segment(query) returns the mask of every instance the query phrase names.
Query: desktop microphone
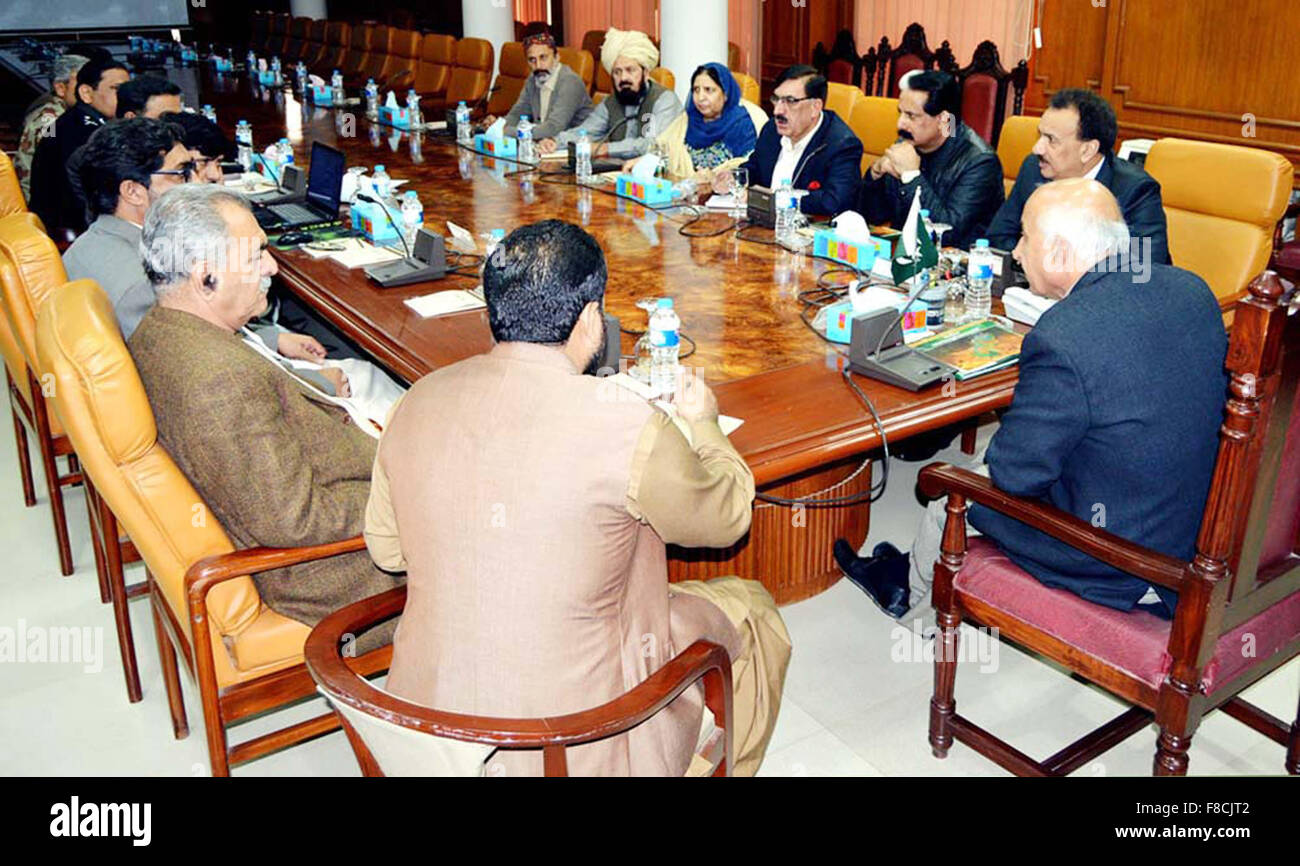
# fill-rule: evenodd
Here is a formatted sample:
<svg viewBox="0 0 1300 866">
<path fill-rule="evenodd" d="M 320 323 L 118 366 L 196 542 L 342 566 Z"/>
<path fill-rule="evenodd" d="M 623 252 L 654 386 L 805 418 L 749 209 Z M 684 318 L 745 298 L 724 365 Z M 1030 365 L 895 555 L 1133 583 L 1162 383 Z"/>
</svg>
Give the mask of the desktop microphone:
<svg viewBox="0 0 1300 866">
<path fill-rule="evenodd" d="M 853 372 L 916 392 L 944 380 L 956 372 L 955 367 L 932 359 L 906 345 L 902 337 L 901 325 L 908 311 L 925 286 L 919 283 L 908 297 L 899 314 L 895 317 L 890 310 L 862 314 L 853 318 L 850 351 L 850 368 Z M 884 344 L 896 331 L 899 337 L 899 344 L 883 351 Z M 869 350 L 871 338 L 879 333 L 873 352 Z M 882 332 L 876 330 L 884 321 L 890 322 Z"/>
<path fill-rule="evenodd" d="M 405 258 L 396 261 L 368 266 L 363 269 L 367 276 L 385 288 L 402 286 L 440 279 L 446 276 L 445 242 L 442 236 L 431 233 L 422 227 L 417 234 L 414 256 L 400 228 L 398 234 L 407 253 Z M 367 194 L 358 193 L 357 199 L 378 204 L 392 222 L 392 215 L 380 200 Z"/>
<path fill-rule="evenodd" d="M 405 252 L 407 260 L 412 258 L 410 247 L 405 238 L 401 227 L 393 218 L 391 213 L 383 202 L 379 199 L 364 193 L 358 192 L 357 197 L 360 200 L 369 203 L 378 204 L 396 230 Z"/>
</svg>

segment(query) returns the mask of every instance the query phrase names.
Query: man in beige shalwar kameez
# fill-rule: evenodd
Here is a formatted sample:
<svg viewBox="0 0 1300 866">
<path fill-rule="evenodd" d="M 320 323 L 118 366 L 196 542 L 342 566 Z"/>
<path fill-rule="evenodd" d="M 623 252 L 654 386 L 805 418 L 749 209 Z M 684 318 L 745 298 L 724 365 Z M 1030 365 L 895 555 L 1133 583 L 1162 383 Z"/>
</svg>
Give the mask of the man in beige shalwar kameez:
<svg viewBox="0 0 1300 866">
<path fill-rule="evenodd" d="M 688 376 L 676 404 L 691 433 L 690 442 L 662 410 L 604 380 L 582 375 L 603 345 L 604 257 L 596 241 L 576 226 L 551 220 L 514 231 L 485 265 L 484 284 L 495 349 L 429 374 L 399 403 L 380 443 L 367 515 L 366 541 L 377 565 L 408 574 L 408 601 L 397 632 L 387 688 L 399 696 L 447 711 L 499 717 L 546 717 L 595 707 L 632 689 L 700 637 L 723 644 L 733 658 L 734 774 L 751 776 L 759 767 L 778 714 L 790 647 L 788 634 L 769 594 L 759 583 L 735 578 L 668 584 L 665 545 L 730 546 L 749 530 L 754 486 L 752 474 L 718 426 L 716 400 L 705 384 Z M 625 734 L 567 750 L 572 775 L 681 775 L 691 768 L 704 714 L 702 689 L 696 685 L 651 719 Z M 490 774 L 541 775 L 541 752 L 500 750 L 488 760 Z"/>
</svg>

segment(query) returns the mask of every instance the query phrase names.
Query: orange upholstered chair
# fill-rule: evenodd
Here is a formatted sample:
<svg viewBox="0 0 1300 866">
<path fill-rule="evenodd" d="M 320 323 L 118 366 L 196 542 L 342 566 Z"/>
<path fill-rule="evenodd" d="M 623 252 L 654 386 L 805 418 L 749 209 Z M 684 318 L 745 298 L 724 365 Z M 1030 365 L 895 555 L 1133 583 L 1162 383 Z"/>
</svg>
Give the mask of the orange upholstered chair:
<svg viewBox="0 0 1300 866">
<path fill-rule="evenodd" d="M 507 42 L 502 45 L 497 77 L 488 99 L 487 112 L 492 115 L 501 116 L 507 114 L 517 100 L 530 74 L 530 70 L 521 42 Z"/>
<path fill-rule="evenodd" d="M 584 49 L 577 49 L 570 47 L 561 47 L 558 51 L 560 61 L 566 65 L 582 79 L 589 93 L 593 85 L 596 64 L 592 55 Z"/>
<path fill-rule="evenodd" d="M 390 38 L 390 63 L 383 85 L 391 89 L 403 89 L 412 87 L 415 81 L 422 39 L 420 34 L 414 30 L 394 29 Z"/>
<path fill-rule="evenodd" d="M 456 46 L 456 59 L 447 88 L 445 104 L 455 106 L 462 100 L 474 111 L 485 102 L 488 92 L 493 65 L 494 51 L 492 44 L 484 39 L 467 38 L 459 41 Z"/>
<path fill-rule="evenodd" d="M 425 34 L 422 38 L 416 68 L 414 87 L 421 97 L 426 112 L 445 109 L 446 91 L 456 59 L 456 40 L 449 35 L 437 34 Z"/>
</svg>

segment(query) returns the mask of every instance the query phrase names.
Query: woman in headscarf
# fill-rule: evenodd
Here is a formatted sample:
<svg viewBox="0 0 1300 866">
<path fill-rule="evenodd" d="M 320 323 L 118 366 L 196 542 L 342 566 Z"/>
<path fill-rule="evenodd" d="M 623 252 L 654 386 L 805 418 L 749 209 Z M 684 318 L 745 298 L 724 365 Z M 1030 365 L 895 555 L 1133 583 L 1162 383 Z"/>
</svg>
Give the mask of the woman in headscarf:
<svg viewBox="0 0 1300 866">
<path fill-rule="evenodd" d="M 724 64 L 708 63 L 699 67 L 692 76 L 692 94 L 685 111 L 658 137 L 657 142 L 665 156 L 667 174 L 677 178 L 692 177 L 701 191 L 711 186 L 717 172 L 727 172 L 743 163 L 755 146 L 758 132 L 768 120 L 762 108 L 741 98 L 740 86 Z"/>
</svg>

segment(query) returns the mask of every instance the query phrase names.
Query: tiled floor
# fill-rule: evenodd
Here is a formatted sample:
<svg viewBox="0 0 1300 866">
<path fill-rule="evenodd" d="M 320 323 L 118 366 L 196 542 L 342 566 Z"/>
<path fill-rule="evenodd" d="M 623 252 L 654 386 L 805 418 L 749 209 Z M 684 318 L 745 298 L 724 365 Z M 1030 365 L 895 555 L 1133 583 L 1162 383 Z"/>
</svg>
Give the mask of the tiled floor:
<svg viewBox="0 0 1300 866">
<path fill-rule="evenodd" d="M 69 579 L 59 576 L 46 498 L 31 509 L 23 508 L 11 437 L 0 433 L 0 539 L 8 564 L 0 574 L 0 630 L 39 627 L 88 627 L 102 629 L 101 670 L 87 656 L 81 664 L 0 661 L 0 774 L 205 775 L 208 766 L 196 689 L 183 677 L 192 733 L 183 741 L 173 740 L 147 603 L 142 598 L 131 605 L 145 700 L 133 706 L 126 699 L 110 607 L 99 602 L 81 491 L 67 494 L 77 570 Z M 932 758 L 926 738 L 932 667 L 920 655 L 925 645 L 883 614 L 847 579 L 816 598 L 782 609 L 795 645 L 782 710 L 761 774 L 775 776 L 1003 775 L 998 767 L 958 744 L 945 762 Z M 1045 756 L 1123 710 L 1115 700 L 1002 643 L 995 653 L 960 664 L 957 696 L 962 712 L 1031 755 Z M 1203 722 L 1191 749 L 1191 774 L 1275 774 L 1281 772 L 1283 749 L 1234 721 L 1216 713 Z M 342 734 L 336 733 L 238 768 L 235 775 L 357 775 L 357 766 Z M 869 544 L 888 539 L 906 550 L 921 510 L 912 494 L 918 465 L 895 462 L 887 495 L 874 508 Z M 1083 775 L 1148 775 L 1155 735 L 1148 729 L 1078 772 Z M 1247 691 L 1246 697 L 1281 718 L 1295 717 L 1300 663 L 1292 663 Z M 236 728 L 236 740 L 321 712 L 319 699 Z"/>
</svg>

